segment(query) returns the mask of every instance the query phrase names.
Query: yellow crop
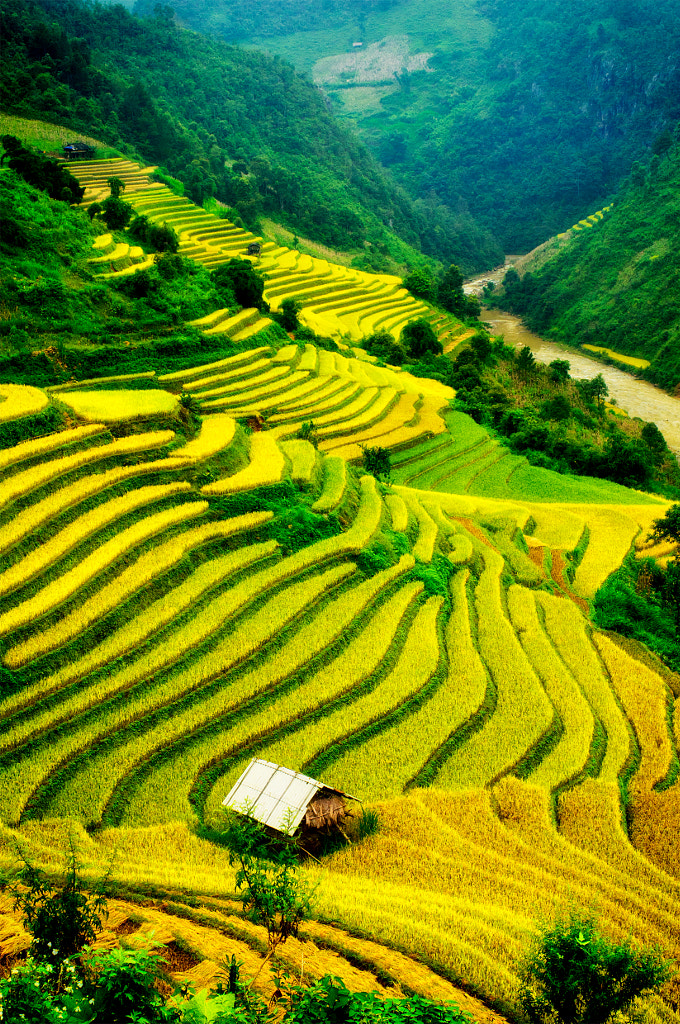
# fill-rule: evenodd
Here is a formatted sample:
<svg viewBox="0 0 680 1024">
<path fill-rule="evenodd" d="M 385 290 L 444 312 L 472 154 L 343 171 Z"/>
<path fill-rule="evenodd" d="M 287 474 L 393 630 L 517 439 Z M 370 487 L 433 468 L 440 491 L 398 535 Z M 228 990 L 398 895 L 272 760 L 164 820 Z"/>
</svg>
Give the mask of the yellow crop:
<svg viewBox="0 0 680 1024">
<path fill-rule="evenodd" d="M 649 361 L 644 359 L 630 356 L 618 353 L 606 347 L 585 344 L 581 347 L 587 350 L 606 354 L 607 355 L 618 362 L 626 364 L 638 369 L 645 369 L 651 365 Z"/>
<path fill-rule="evenodd" d="M 427 431 L 434 435 L 442 433 L 446 430 L 446 425 L 439 412 L 442 406 L 442 399 L 425 393 L 419 413 L 418 426 L 423 430 Z"/>
<path fill-rule="evenodd" d="M 299 354 L 299 348 L 297 344 L 283 346 L 272 358 L 272 363 L 292 363 L 297 355 Z"/>
<path fill-rule="evenodd" d="M 123 669 L 98 682 L 97 699 L 101 699 L 154 674 L 162 668 L 172 664 L 194 646 L 202 642 L 259 595 L 326 559 L 362 550 L 379 526 L 381 513 L 381 500 L 372 477 L 363 477 L 361 481 L 361 503 L 353 524 L 346 533 L 320 541 L 259 572 L 250 575 L 202 609 L 200 618 L 178 628 L 155 647 L 151 647 Z M 229 554 L 204 564 L 184 583 L 142 613 L 130 623 L 75 662 L 5 700 L 2 705 L 3 713 L 23 707 L 41 695 L 46 695 L 85 675 L 137 646 L 170 622 L 206 592 L 231 573 L 252 564 L 277 550 L 277 542 L 271 541 Z"/>
<path fill-rule="evenodd" d="M 356 571 L 355 565 L 344 563 L 329 569 L 324 573 L 292 584 L 281 594 L 272 599 L 247 621 L 246 628 L 237 630 L 201 660 L 201 671 L 184 674 L 184 680 L 192 691 L 209 679 L 220 676 L 233 665 L 245 659 L 274 637 L 301 612 Z M 51 803 L 51 811 L 61 817 L 65 806 L 71 807 L 70 815 L 86 822 L 99 821 L 105 805 L 118 781 L 137 761 L 160 743 L 168 741 L 174 733 L 182 735 L 188 723 L 185 715 L 175 713 L 159 727 L 134 735 L 126 745 L 119 744 L 114 751 L 103 751 L 66 783 Z M 77 732 L 64 743 L 58 738 L 50 747 L 50 759 L 56 755 L 62 758 L 97 737 L 123 728 L 137 717 L 178 699 L 182 694 L 173 678 L 146 687 L 118 707 L 101 712 L 96 721 Z M 193 714 L 189 711 L 190 731 L 196 718 L 201 719 L 199 710 Z"/>
<path fill-rule="evenodd" d="M 270 350 L 268 346 L 259 347 L 218 361 L 188 369 L 160 375 L 158 380 L 163 383 L 168 382 L 190 380 L 196 377 L 200 377 L 215 371 L 229 370 L 239 366 L 244 367 Z M 263 365 L 268 364 L 269 360 L 262 360 Z"/>
<path fill-rule="evenodd" d="M 120 422 L 125 420 L 158 415 L 167 415 L 175 411 L 178 405 L 177 397 L 163 390 L 124 390 L 113 390 L 62 392 L 59 397 L 62 402 L 72 408 L 78 415 L 87 420 L 111 423 Z"/>
<path fill-rule="evenodd" d="M 286 367 L 287 372 L 278 379 L 265 384 L 259 384 L 259 378 L 256 382 L 259 386 L 248 389 L 243 385 L 241 391 L 208 401 L 203 401 L 204 396 L 213 393 L 217 395 L 221 389 L 216 389 L 212 392 L 201 392 L 197 396 L 202 403 L 204 408 L 208 409 L 229 407 L 238 408 L 248 404 L 255 404 L 261 399 L 267 401 L 274 396 L 284 394 L 293 389 L 301 382 L 310 378 L 308 373 L 291 372 L 289 367 Z"/>
<path fill-rule="evenodd" d="M 132 511 L 145 505 L 160 501 L 174 494 L 192 489 L 189 483 L 179 483 L 138 488 L 101 504 L 73 521 L 65 528 L 35 549 L 0 575 L 0 597 L 4 596 L 27 582 L 92 535 Z"/>
<path fill-rule="evenodd" d="M 185 581 L 140 613 L 129 623 L 115 632 L 90 651 L 48 676 L 2 701 L 2 712 L 8 714 L 20 708 L 26 708 L 35 701 L 59 690 L 104 665 L 112 663 L 122 655 L 142 644 L 170 623 L 232 574 L 252 567 L 259 561 L 273 554 L 278 546 L 274 540 L 258 544 L 250 545 L 204 563 Z M 112 686 L 96 691 L 100 700 L 115 693 L 118 686 L 132 685 L 138 677 L 134 672 L 114 677 Z M 33 723 L 29 721 L 26 712 L 24 725 L 29 726 L 29 733 L 22 732 L 21 737 L 34 731 Z M 169 651 L 167 661 L 172 662 L 179 655 Z"/>
<path fill-rule="evenodd" d="M 578 683 L 593 713 L 602 724 L 606 735 L 606 749 L 600 772 L 600 778 L 606 781 L 616 781 L 629 756 L 630 739 L 624 718 L 602 669 L 601 664 L 586 632 L 586 621 L 576 605 L 566 599 L 553 598 L 541 592 L 535 594 L 537 604 L 541 607 L 546 630 L 558 653 Z"/>
<path fill-rule="evenodd" d="M 36 457 L 66 446 L 79 442 L 87 438 L 104 432 L 107 428 L 102 424 L 95 424 L 69 429 L 32 440 L 21 442 L 12 447 L 0 450 L 0 470 L 27 459 Z"/>
<path fill-rule="evenodd" d="M 317 370 L 318 358 L 318 351 L 315 345 L 307 344 L 306 343 L 304 352 L 298 364 L 298 369 L 303 370 L 308 370 L 313 372 Z"/>
<path fill-rule="evenodd" d="M 639 661 L 634 659 L 605 635 L 595 632 L 594 641 L 608 671 L 614 688 L 620 699 L 626 713 L 631 721 L 641 749 L 641 763 L 630 785 L 633 790 L 641 792 L 648 791 L 665 777 L 670 767 L 673 755 L 673 746 L 668 731 L 666 716 L 668 704 L 672 698 L 665 683 L 660 676 Z"/>
<path fill-rule="evenodd" d="M 320 393 L 324 388 L 324 382 L 316 378 L 310 378 L 308 373 L 299 375 L 302 382 L 294 386 L 286 386 L 285 390 L 279 391 L 272 390 L 268 393 L 268 397 L 260 397 L 256 402 L 249 398 L 248 403 L 239 401 L 238 405 L 234 404 L 231 408 L 232 414 L 240 416 L 256 412 L 263 412 L 270 409 L 286 409 L 289 405 L 294 408 L 301 399 L 308 399 L 313 395 Z M 334 382 L 336 391 L 339 383 Z M 272 421 L 276 421 L 276 417 L 271 417 Z M 286 378 L 289 385 L 291 378 Z"/>
<path fill-rule="evenodd" d="M 195 461 L 200 461 L 208 458 L 227 448 L 231 443 L 234 437 L 236 428 L 236 422 L 231 416 L 224 414 L 214 414 L 202 418 L 199 434 L 195 438 L 179 448 L 172 451 L 169 461 L 176 459 Z"/>
<path fill-rule="evenodd" d="M 438 534 L 437 524 L 414 495 L 404 489 L 403 496 L 407 506 L 413 514 L 418 524 L 418 538 L 413 548 L 413 553 L 419 561 L 431 562 Z"/>
<path fill-rule="evenodd" d="M 186 531 L 140 556 L 135 563 L 127 568 L 114 580 L 88 599 L 78 608 L 47 629 L 37 633 L 28 640 L 9 651 L 4 658 L 8 666 L 15 668 L 67 642 L 84 631 L 93 622 L 115 608 L 137 591 L 177 563 L 188 551 L 219 537 L 225 537 L 244 530 L 253 529 L 270 520 L 274 514 L 270 512 L 258 512 L 248 514 L 225 521 L 206 524 Z"/>
<path fill-rule="evenodd" d="M 443 740 L 449 733 L 448 723 L 438 716 L 440 690 L 414 714 L 348 750 L 323 773 L 333 785 L 362 799 L 381 799 L 400 794 L 407 783 L 414 777 L 437 746 L 438 735 Z M 339 730 L 340 737 L 365 721 L 377 721 L 400 702 L 427 685 L 437 668 L 440 656 L 437 628 L 437 619 L 443 599 L 433 596 L 419 611 L 410 629 L 402 652 L 392 672 L 369 695 L 368 702 L 372 703 L 370 718 L 366 719 L 361 699 L 348 706 L 346 727 Z M 326 744 L 333 741 L 332 723 L 325 717 L 322 732 Z M 448 711 L 450 702 L 444 701 L 444 706 Z M 336 723 L 342 720 L 336 712 Z"/>
<path fill-rule="evenodd" d="M 405 428 L 404 424 L 414 417 L 415 411 L 416 396 L 411 394 L 404 394 L 399 397 L 397 402 L 379 422 L 372 427 L 352 432 L 352 442 L 357 445 L 373 439 L 384 447 L 395 444 L 400 440 L 407 440 L 410 436 L 410 428 Z M 344 444 L 344 439 L 332 439 L 323 441 L 320 446 L 324 450 L 330 450 Z M 390 435 L 389 441 L 383 441 L 383 435 Z"/>
<path fill-rule="evenodd" d="M 98 493 L 124 480 L 150 473 L 156 473 L 168 466 L 170 460 L 158 460 L 130 466 L 115 467 L 100 473 L 93 473 L 71 484 L 56 490 L 49 496 L 21 511 L 5 524 L 0 534 L 0 552 L 6 551 L 56 515 Z"/>
<path fill-rule="evenodd" d="M 391 599 L 379 607 L 367 626 L 337 656 L 292 692 L 261 712 L 257 722 L 267 722 L 270 728 L 279 722 L 296 719 L 306 711 L 321 707 L 345 693 L 349 693 L 378 669 L 388 652 L 403 616 L 422 589 L 422 583 L 414 582 L 400 588 Z M 261 757 L 298 769 L 329 742 L 368 722 L 381 717 L 383 707 L 390 708 L 399 700 L 396 690 L 391 697 L 385 680 L 372 692 L 325 715 L 314 723 L 308 724 L 265 747 Z M 219 814 L 222 801 L 242 769 L 238 764 L 212 788 L 206 807 L 206 817 L 210 820 Z M 240 740 L 241 731 L 256 724 L 249 722 L 234 730 L 234 741 Z M 410 692 L 408 681 L 400 677 L 405 696 Z M 371 699 L 379 690 L 380 695 L 374 704 Z"/>
<path fill-rule="evenodd" d="M 201 400 L 217 395 L 225 396 L 230 394 L 238 396 L 246 388 L 251 389 L 277 381 L 291 373 L 290 366 L 272 366 L 271 360 L 267 359 L 245 367 L 240 371 L 233 371 L 230 375 L 224 374 L 210 378 L 204 378 L 184 384 L 185 390 L 195 391 L 197 397 Z M 249 372 L 256 367 L 257 373 Z M 246 375 L 243 370 L 249 371 Z"/>
<path fill-rule="evenodd" d="M 269 420 L 273 423 L 281 423 L 293 420 L 312 420 L 316 423 L 320 416 L 349 404 L 361 391 L 359 385 L 347 379 L 334 379 L 329 382 L 327 378 L 319 379 L 319 390 L 313 394 L 313 401 L 307 401 L 301 404 L 291 403 L 290 408 L 285 403 L 286 395 L 281 396 L 280 407 L 282 411 L 271 416 Z"/>
<path fill-rule="evenodd" d="M 448 675 L 432 699 L 405 724 L 413 723 L 413 735 L 419 738 L 422 745 L 428 740 L 431 752 L 440 745 L 476 711 L 483 702 L 487 686 L 487 675 L 473 642 L 470 627 L 466 586 L 468 572 L 456 573 L 451 582 L 452 609 L 445 630 L 445 642 L 448 659 Z M 455 786 L 457 781 L 447 760 L 437 775 L 437 786 Z M 425 760 L 421 755 L 421 767 Z"/>
<path fill-rule="evenodd" d="M 249 465 L 231 476 L 223 478 L 202 488 L 202 493 L 211 495 L 218 494 L 233 493 L 275 483 L 281 479 L 285 466 L 285 459 L 273 433 L 265 431 L 252 434 Z"/>
<path fill-rule="evenodd" d="M 317 373 L 320 377 L 324 376 L 331 377 L 336 376 L 336 366 L 333 353 L 322 349 L 318 350 L 318 366 Z"/>
<path fill-rule="evenodd" d="M 316 450 L 309 441 L 297 439 L 280 442 L 280 446 L 285 454 L 291 461 L 291 479 L 297 483 L 311 484 L 318 457 Z"/>
<path fill-rule="evenodd" d="M 398 532 L 406 532 L 408 525 L 408 509 L 406 504 L 401 496 L 392 493 L 386 496 L 385 501 L 392 520 L 392 528 Z"/>
<path fill-rule="evenodd" d="M 323 490 L 312 506 L 312 510 L 318 513 L 330 512 L 337 507 L 342 499 L 346 485 L 346 464 L 344 460 L 335 456 L 326 456 L 323 460 Z"/>
<path fill-rule="evenodd" d="M 620 565 L 631 546 L 638 531 L 638 524 L 623 508 L 621 511 L 595 506 L 587 514 L 587 523 L 590 533 L 588 545 L 582 560 L 576 571 L 573 584 L 575 592 L 584 597 L 592 598 L 597 590 L 610 574 Z"/>
<path fill-rule="evenodd" d="M 0 422 L 6 421 L 37 413 L 49 403 L 49 396 L 43 391 L 33 386 L 0 383 Z"/>
<path fill-rule="evenodd" d="M 368 407 L 352 415 L 345 409 L 345 415 L 340 422 L 336 419 L 336 424 L 322 425 L 325 417 L 321 417 L 319 421 L 315 421 L 315 428 L 319 437 L 326 438 L 340 434 L 353 433 L 378 421 L 382 421 L 397 399 L 397 393 L 393 389 L 385 388 L 377 394 Z M 364 392 L 364 397 L 370 394 L 370 388 Z"/>
<path fill-rule="evenodd" d="M 524 587 L 510 586 L 508 593 L 508 604 L 511 620 L 530 663 L 540 679 L 562 722 L 564 731 L 558 742 L 531 774 L 531 782 L 553 788 L 572 780 L 583 770 L 588 760 L 594 729 L 594 720 L 590 708 L 573 676 L 556 652 L 541 626 L 537 613 L 535 595 Z M 556 602 L 561 608 L 566 600 L 544 595 L 544 599 Z"/>
<path fill-rule="evenodd" d="M 173 431 L 159 431 L 121 438 L 107 444 L 77 452 L 30 468 L 14 475 L 0 483 L 0 507 L 30 492 L 38 487 L 55 480 L 66 473 L 86 465 L 119 455 L 143 451 L 168 444 L 174 436 Z M 102 428 L 98 426 L 94 432 L 100 432 Z"/>
<path fill-rule="evenodd" d="M 547 547 L 570 551 L 576 547 L 584 531 L 585 523 L 583 516 L 570 512 L 564 505 L 556 506 L 547 503 L 531 505 L 532 515 L 536 523 L 534 535 L 536 539 L 542 541 Z"/>
<path fill-rule="evenodd" d="M 553 709 L 537 677 L 529 664 L 503 609 L 500 593 L 500 577 L 504 567 L 504 559 L 485 546 L 482 550 L 485 566 L 475 592 L 475 602 L 478 617 L 479 651 L 494 680 L 497 691 L 497 707 L 480 731 L 473 734 L 465 745 L 453 754 L 447 766 L 448 778 L 455 777 L 461 787 L 487 784 L 514 766 L 521 757 L 530 750 L 552 724 Z"/>
<path fill-rule="evenodd" d="M 108 248 L 111 244 L 113 240 L 113 237 L 111 233 L 106 233 L 96 237 L 91 246 L 98 250 L 103 250 Z"/>
<path fill-rule="evenodd" d="M 406 556 L 395 566 L 345 591 L 310 618 L 286 644 L 271 651 L 266 659 L 182 715 L 174 716 L 170 727 L 174 736 L 189 733 L 201 723 L 223 719 L 224 723 L 218 733 L 195 739 L 190 746 L 183 745 L 137 790 L 127 813 L 127 819 L 143 824 L 164 820 L 169 821 L 183 819 L 189 810 L 189 791 L 197 774 L 213 757 L 215 750 L 226 751 L 229 743 L 271 727 L 274 722 L 285 720 L 286 715 L 299 714 L 318 705 L 320 695 L 306 682 L 292 694 L 278 699 L 274 693 L 266 700 L 266 708 L 237 725 L 230 725 L 228 713 L 243 701 L 265 690 L 272 690 L 287 678 L 302 670 L 318 653 L 338 640 L 379 593 L 413 565 L 413 558 Z M 220 646 L 227 663 L 233 662 L 233 652 L 253 628 L 257 631 L 257 617 L 244 621 L 236 633 Z M 177 686 L 186 689 L 186 669 L 177 679 Z M 206 669 L 197 665 L 188 671 L 195 678 Z M 160 808 L 155 795 L 164 789 L 166 796 Z"/>
<path fill-rule="evenodd" d="M 96 378 L 91 378 L 78 381 L 72 380 L 67 383 L 50 386 L 46 390 L 52 393 L 58 393 L 62 391 L 70 391 L 92 385 L 99 385 L 111 383 L 115 383 L 146 379 L 151 381 L 156 375 L 154 370 L 131 374 L 125 374 Z"/>
<path fill-rule="evenodd" d="M 203 513 L 208 507 L 208 502 L 192 502 L 157 513 L 122 531 L 84 559 L 78 565 L 47 585 L 35 595 L 0 616 L 0 635 L 21 627 L 62 603 L 115 561 L 139 544 L 168 528 Z"/>
</svg>

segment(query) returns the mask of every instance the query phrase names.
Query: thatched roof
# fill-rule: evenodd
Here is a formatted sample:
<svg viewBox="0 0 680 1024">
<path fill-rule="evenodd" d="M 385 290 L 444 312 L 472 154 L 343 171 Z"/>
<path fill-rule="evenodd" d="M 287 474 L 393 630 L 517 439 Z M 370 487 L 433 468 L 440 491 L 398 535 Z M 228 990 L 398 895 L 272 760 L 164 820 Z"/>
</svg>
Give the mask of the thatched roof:
<svg viewBox="0 0 680 1024">
<path fill-rule="evenodd" d="M 306 826 L 318 829 L 337 824 L 346 813 L 344 800 L 353 798 L 318 781 L 287 768 L 261 759 L 253 759 L 237 781 L 223 802 L 223 806 L 243 812 L 245 807 L 250 817 L 275 830 L 282 831 L 287 827 L 294 832 L 303 821 Z"/>
</svg>

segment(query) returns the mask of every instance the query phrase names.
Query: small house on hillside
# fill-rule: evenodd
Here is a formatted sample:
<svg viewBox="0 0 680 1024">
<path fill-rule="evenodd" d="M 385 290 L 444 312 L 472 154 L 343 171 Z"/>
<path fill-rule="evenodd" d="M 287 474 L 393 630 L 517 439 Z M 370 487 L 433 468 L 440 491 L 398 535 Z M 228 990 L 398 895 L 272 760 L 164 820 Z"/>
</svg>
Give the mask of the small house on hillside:
<svg viewBox="0 0 680 1024">
<path fill-rule="evenodd" d="M 274 832 L 283 833 L 286 828 L 305 839 L 312 839 L 321 832 L 342 831 L 342 821 L 349 815 L 345 801 L 354 799 L 341 791 L 331 788 L 318 781 L 287 768 L 261 759 L 253 759 L 237 781 L 223 802 L 223 806 L 242 813 L 247 809 L 247 814 Z"/>
<path fill-rule="evenodd" d="M 95 152 L 95 148 L 83 142 L 80 141 L 76 142 L 68 143 L 63 146 L 63 151 L 66 159 L 90 159 L 94 158 Z"/>
</svg>

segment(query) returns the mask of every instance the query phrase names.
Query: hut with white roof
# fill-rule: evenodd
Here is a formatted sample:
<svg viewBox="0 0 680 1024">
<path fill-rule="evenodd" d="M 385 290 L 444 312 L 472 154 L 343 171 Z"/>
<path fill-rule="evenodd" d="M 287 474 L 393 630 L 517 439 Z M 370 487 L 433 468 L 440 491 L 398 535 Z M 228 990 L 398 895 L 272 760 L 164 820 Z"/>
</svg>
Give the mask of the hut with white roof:
<svg viewBox="0 0 680 1024">
<path fill-rule="evenodd" d="M 342 831 L 341 822 L 349 815 L 345 801 L 355 799 L 339 790 L 285 767 L 260 759 L 253 759 L 239 778 L 223 802 L 223 806 L 241 813 L 245 813 L 274 832 L 280 834 L 294 834 L 309 839 L 322 832 Z"/>
</svg>

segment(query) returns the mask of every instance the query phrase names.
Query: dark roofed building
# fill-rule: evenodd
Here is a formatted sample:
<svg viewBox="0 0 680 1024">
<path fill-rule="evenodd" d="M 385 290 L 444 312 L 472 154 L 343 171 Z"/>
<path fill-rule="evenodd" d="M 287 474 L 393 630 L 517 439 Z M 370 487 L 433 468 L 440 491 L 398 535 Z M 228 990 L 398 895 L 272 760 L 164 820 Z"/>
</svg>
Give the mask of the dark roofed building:
<svg viewBox="0 0 680 1024">
<path fill-rule="evenodd" d="M 66 159 L 82 159 L 93 158 L 95 154 L 95 148 L 81 141 L 64 144 L 63 151 Z"/>
</svg>

